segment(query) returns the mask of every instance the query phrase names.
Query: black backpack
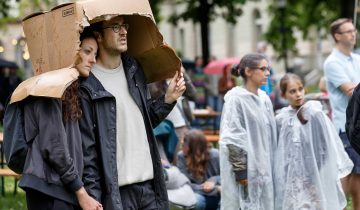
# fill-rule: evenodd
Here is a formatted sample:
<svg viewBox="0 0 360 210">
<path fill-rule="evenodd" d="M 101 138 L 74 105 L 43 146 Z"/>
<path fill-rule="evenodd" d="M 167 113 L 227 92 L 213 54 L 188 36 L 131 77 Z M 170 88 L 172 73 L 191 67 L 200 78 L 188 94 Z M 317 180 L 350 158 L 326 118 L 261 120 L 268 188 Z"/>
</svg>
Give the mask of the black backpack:
<svg viewBox="0 0 360 210">
<path fill-rule="evenodd" d="M 4 137 L 3 142 L 5 158 L 8 166 L 10 169 L 19 174 L 23 172 L 25 162 L 29 144 L 32 143 L 26 140 L 24 126 L 24 114 L 23 101 L 19 101 L 21 102 L 17 102 L 10 104 L 6 105 L 3 124 L 4 128 Z"/>
<path fill-rule="evenodd" d="M 346 120 L 345 127 L 347 136 L 351 145 L 356 151 L 359 155 L 360 153 L 360 85 L 357 85 L 357 86 L 354 90 L 352 95 L 349 101 L 346 111 Z"/>
</svg>

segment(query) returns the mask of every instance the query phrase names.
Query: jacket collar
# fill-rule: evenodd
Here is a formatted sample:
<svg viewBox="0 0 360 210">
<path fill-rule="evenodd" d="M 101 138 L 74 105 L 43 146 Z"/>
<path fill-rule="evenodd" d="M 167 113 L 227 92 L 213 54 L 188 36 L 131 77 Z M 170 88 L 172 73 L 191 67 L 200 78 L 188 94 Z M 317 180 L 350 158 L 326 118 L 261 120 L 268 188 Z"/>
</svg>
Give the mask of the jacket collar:
<svg viewBox="0 0 360 210">
<path fill-rule="evenodd" d="M 81 78 L 80 81 L 81 83 L 80 88 L 85 88 L 89 93 L 92 99 L 97 99 L 107 97 L 112 97 L 114 96 L 107 91 L 105 89 L 101 83 L 94 75 L 91 71 L 89 77 L 85 78 Z M 130 56 L 126 53 L 122 53 L 121 57 L 127 81 L 128 81 L 133 78 L 138 68 L 137 67 L 138 65 L 135 59 Z"/>
</svg>

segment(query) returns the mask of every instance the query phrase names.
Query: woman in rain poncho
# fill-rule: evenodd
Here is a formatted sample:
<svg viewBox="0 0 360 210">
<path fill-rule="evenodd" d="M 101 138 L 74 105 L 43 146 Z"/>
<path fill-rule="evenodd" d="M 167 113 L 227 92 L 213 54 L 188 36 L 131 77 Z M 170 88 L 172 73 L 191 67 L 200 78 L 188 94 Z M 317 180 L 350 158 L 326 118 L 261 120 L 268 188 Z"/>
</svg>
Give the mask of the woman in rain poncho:
<svg viewBox="0 0 360 210">
<path fill-rule="evenodd" d="M 225 102 L 222 114 L 220 133 L 220 159 L 222 191 L 221 198 L 221 210 L 248 210 L 274 210 L 274 201 L 273 178 L 272 174 L 273 152 L 276 146 L 276 128 L 271 101 L 264 91 L 260 90 L 259 87 L 265 84 L 270 73 L 268 60 L 264 55 L 258 54 L 248 54 L 243 57 L 239 65 L 233 68 L 232 74 L 236 76 L 242 76 L 244 80 L 244 86 L 231 89 L 225 96 Z"/>
<path fill-rule="evenodd" d="M 289 101 L 290 106 L 282 109 L 276 117 L 278 136 L 278 148 L 275 155 L 274 168 L 274 180 L 276 192 L 275 208 L 278 210 L 339 210 L 346 207 L 346 199 L 341 187 L 340 178 L 344 177 L 352 171 L 353 164 L 346 153 L 338 136 L 330 120 L 322 110 L 321 102 L 315 101 L 309 101 L 304 104 L 304 86 L 302 81 L 296 74 L 287 74 L 280 80 L 280 87 L 283 97 Z"/>
</svg>

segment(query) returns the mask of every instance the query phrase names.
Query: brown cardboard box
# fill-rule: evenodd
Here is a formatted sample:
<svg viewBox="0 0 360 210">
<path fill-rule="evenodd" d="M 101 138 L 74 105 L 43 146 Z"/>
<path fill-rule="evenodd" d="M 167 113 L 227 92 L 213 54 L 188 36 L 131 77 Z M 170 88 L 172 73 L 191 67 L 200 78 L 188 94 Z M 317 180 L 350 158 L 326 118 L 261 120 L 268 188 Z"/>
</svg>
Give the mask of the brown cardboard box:
<svg viewBox="0 0 360 210">
<path fill-rule="evenodd" d="M 136 58 L 142 66 L 146 74 L 148 83 L 172 77 L 176 71 L 180 71 L 180 67 L 181 63 L 173 49 L 165 44 L 162 36 L 156 26 L 148 0 L 86 0 L 60 5 L 47 12 L 37 13 L 30 15 L 23 19 L 23 26 L 25 35 L 27 42 L 34 73 L 36 75 L 49 71 L 65 68 L 72 67 L 76 59 L 79 46 L 79 35 L 82 30 L 91 23 L 97 22 L 105 19 L 110 15 L 125 15 L 126 20 L 130 25 L 128 33 L 128 52 Z"/>
</svg>

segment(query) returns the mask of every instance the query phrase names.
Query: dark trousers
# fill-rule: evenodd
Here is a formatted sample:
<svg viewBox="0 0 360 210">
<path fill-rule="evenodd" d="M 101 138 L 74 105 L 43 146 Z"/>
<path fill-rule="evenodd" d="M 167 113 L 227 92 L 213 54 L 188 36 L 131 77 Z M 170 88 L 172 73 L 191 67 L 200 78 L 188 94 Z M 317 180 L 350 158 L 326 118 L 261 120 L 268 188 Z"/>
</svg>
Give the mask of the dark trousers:
<svg viewBox="0 0 360 210">
<path fill-rule="evenodd" d="M 153 187 L 152 180 L 148 181 L 128 185 L 119 187 L 122 202 L 123 208 L 123 209 L 130 210 L 154 210 L 158 209 L 157 206 L 156 202 L 154 189 Z"/>
<path fill-rule="evenodd" d="M 70 203 L 55 198 L 48 195 L 32 189 L 26 189 L 26 193 L 27 209 L 30 210 L 81 210 L 81 208 Z"/>
</svg>

